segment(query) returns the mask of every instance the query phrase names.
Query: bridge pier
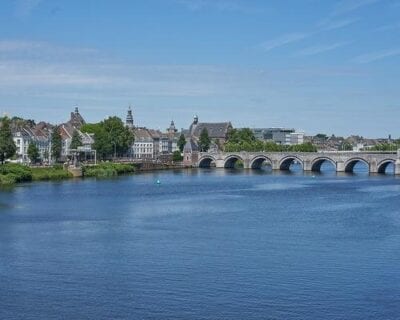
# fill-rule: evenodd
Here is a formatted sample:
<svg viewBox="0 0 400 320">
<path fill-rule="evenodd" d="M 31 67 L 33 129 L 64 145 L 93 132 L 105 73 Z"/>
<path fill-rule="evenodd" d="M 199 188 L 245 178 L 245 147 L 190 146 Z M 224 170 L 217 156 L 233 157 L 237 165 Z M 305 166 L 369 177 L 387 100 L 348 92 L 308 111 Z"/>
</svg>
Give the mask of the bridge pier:
<svg viewBox="0 0 400 320">
<path fill-rule="evenodd" d="M 224 159 L 218 159 L 214 162 L 216 163 L 216 168 L 224 168 L 225 163 Z"/>
<path fill-rule="evenodd" d="M 272 160 L 272 165 L 271 163 L 272 169 L 273 170 L 280 170 L 280 165 L 279 160 Z"/>
<path fill-rule="evenodd" d="M 398 159 L 397 161 L 396 159 L 395 165 L 394 163 L 395 169 L 394 171 L 395 175 L 400 175 L 400 159 Z"/>
<path fill-rule="evenodd" d="M 369 173 L 378 173 L 378 167 L 376 159 L 372 159 L 369 164 Z"/>
<path fill-rule="evenodd" d="M 303 171 L 312 171 L 312 161 L 307 159 L 303 161 Z"/>
<path fill-rule="evenodd" d="M 337 161 L 336 164 L 336 172 L 345 172 L 345 165 L 344 161 Z"/>
</svg>

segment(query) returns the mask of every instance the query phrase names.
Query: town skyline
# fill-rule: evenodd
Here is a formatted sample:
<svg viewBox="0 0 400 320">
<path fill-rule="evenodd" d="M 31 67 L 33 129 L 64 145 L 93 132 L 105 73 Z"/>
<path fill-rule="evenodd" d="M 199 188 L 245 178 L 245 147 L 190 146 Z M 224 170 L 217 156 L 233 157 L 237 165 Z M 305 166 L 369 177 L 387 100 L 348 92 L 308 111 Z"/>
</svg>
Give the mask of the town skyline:
<svg viewBox="0 0 400 320">
<path fill-rule="evenodd" d="M 234 122 L 229 119 L 205 119 L 201 117 L 201 113 L 193 113 L 191 117 L 184 123 L 179 123 L 173 118 L 169 119 L 165 119 L 166 121 L 164 126 L 156 126 L 151 123 L 145 124 L 138 122 L 134 107 L 130 105 L 125 108 L 124 112 L 116 114 L 107 114 L 104 118 L 92 119 L 86 116 L 85 109 L 76 104 L 60 115 L 61 120 L 57 122 L 53 122 L 46 119 L 36 119 L 25 116 L 27 115 L 10 114 L 5 112 L 0 116 L 6 116 L 10 118 L 15 117 L 27 120 L 32 120 L 36 123 L 43 122 L 56 126 L 65 122 L 68 117 L 68 114 L 75 109 L 78 108 L 81 113 L 85 115 L 86 123 L 97 123 L 112 117 L 117 117 L 125 122 L 128 110 L 132 111 L 134 126 L 138 128 L 151 128 L 162 131 L 168 128 L 172 121 L 179 131 L 186 130 L 192 123 L 194 118 L 198 118 L 202 121 L 210 123 L 219 122 L 231 122 L 234 128 L 264 129 L 267 128 L 273 129 L 274 128 L 291 129 L 302 133 L 306 136 L 314 136 L 320 134 L 325 134 L 328 136 L 340 136 L 345 137 L 358 136 L 371 139 L 399 139 L 400 137 L 389 134 L 385 136 L 365 136 L 356 132 L 348 135 L 343 135 L 333 132 L 324 131 L 310 132 L 302 128 L 285 126 L 270 126 L 266 125 L 262 126 L 237 126 Z"/>
<path fill-rule="evenodd" d="M 367 137 L 400 137 L 400 129 L 396 121 L 400 116 L 399 65 L 400 50 L 398 46 L 400 4 L 395 0 L 298 1 L 288 5 L 277 2 L 230 0 L 181 0 L 121 1 L 116 5 L 110 1 L 83 2 L 75 1 L 17 0 L 0 3 L 0 71 L 0 114 L 7 114 L 57 123 L 64 121 L 62 115 L 77 103 L 90 121 L 97 122 L 114 113 L 123 117 L 128 104 L 132 104 L 137 122 L 146 127 L 164 128 L 166 120 L 173 120 L 183 128 L 195 113 L 209 122 L 230 120 L 237 127 L 293 127 L 312 135 L 320 132 L 345 136 L 355 134 Z"/>
</svg>

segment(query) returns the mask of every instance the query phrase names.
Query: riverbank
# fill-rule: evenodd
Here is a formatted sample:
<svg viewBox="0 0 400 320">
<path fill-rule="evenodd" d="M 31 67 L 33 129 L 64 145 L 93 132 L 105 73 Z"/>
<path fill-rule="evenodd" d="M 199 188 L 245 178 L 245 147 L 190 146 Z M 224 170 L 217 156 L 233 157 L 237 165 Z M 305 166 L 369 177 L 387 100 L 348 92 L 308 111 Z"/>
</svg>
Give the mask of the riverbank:
<svg viewBox="0 0 400 320">
<path fill-rule="evenodd" d="M 61 165 L 57 165 L 50 167 L 31 167 L 19 164 L 4 164 L 0 166 L 0 186 L 9 186 L 18 183 L 36 181 L 54 181 L 74 178 L 72 174 Z M 184 168 L 180 165 L 172 165 L 148 163 L 142 164 L 128 164 L 107 162 L 96 165 L 92 165 L 82 166 L 82 178 L 87 177 L 104 178 L 127 174 L 134 174 L 135 172 L 174 169 Z"/>
</svg>

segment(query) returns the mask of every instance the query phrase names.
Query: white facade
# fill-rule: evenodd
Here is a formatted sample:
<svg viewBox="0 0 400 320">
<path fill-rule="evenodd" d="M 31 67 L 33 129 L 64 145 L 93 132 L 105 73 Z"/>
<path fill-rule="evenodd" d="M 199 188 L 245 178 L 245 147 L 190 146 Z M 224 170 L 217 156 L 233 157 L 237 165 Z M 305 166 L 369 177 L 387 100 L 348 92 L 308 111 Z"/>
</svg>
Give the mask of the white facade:
<svg viewBox="0 0 400 320">
<path fill-rule="evenodd" d="M 16 152 L 17 157 L 18 161 L 24 162 L 28 162 L 29 160 L 27 153 L 29 145 L 31 141 L 31 136 L 27 134 L 24 129 L 20 131 L 16 132 L 13 135 L 13 139 L 16 146 L 17 147 Z"/>
<path fill-rule="evenodd" d="M 293 132 L 295 133 L 290 133 L 290 145 L 294 145 L 303 144 L 304 142 L 304 133 L 302 132 Z"/>
<path fill-rule="evenodd" d="M 29 129 L 20 129 L 20 130 L 13 132 L 13 139 L 17 149 L 16 148 L 17 161 L 24 163 L 28 163 L 30 160 L 28 156 L 28 149 L 30 143 L 34 143 L 38 149 L 40 158 L 42 160 L 47 160 L 45 155 L 50 153 L 50 146 L 51 144 L 49 136 L 35 135 L 33 131 Z"/>
<path fill-rule="evenodd" d="M 133 157 L 136 159 L 152 159 L 154 154 L 154 143 L 151 141 L 135 141 L 134 145 L 133 146 Z"/>
</svg>

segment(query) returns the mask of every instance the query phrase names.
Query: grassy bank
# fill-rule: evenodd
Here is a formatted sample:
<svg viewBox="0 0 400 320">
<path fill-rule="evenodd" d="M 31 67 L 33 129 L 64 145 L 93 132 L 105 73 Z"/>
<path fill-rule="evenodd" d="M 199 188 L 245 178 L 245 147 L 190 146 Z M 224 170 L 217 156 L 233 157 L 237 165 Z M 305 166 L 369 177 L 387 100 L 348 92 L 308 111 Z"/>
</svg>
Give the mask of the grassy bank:
<svg viewBox="0 0 400 320">
<path fill-rule="evenodd" d="M 62 166 L 58 165 L 55 166 L 47 168 L 31 168 L 32 174 L 32 181 L 39 181 L 56 180 L 60 180 L 65 179 L 72 178 L 72 174 L 70 173 L 66 170 L 64 170 Z"/>
<path fill-rule="evenodd" d="M 11 185 L 16 183 L 25 182 L 35 181 L 58 180 L 65 179 L 73 177 L 69 172 L 63 169 L 62 166 L 57 166 L 42 168 L 32 168 L 19 164 L 5 164 L 0 166 L 0 185 Z"/>
<path fill-rule="evenodd" d="M 83 175 L 86 177 L 110 177 L 119 175 L 123 174 L 134 173 L 136 170 L 136 166 L 133 164 L 128 164 L 108 163 L 103 163 L 93 166 L 84 166 L 83 169 Z"/>
<path fill-rule="evenodd" d="M 35 181 L 42 181 L 59 180 L 72 178 L 72 174 L 66 170 L 65 171 L 61 165 L 57 165 L 50 167 L 40 168 L 30 167 L 19 164 L 7 164 L 0 165 L 0 186 L 12 185 L 16 183 Z M 132 164 L 104 163 L 94 166 L 83 166 L 83 175 L 86 177 L 97 177 L 102 178 L 115 176 L 125 174 L 134 173 L 136 170 L 136 166 Z"/>
</svg>

